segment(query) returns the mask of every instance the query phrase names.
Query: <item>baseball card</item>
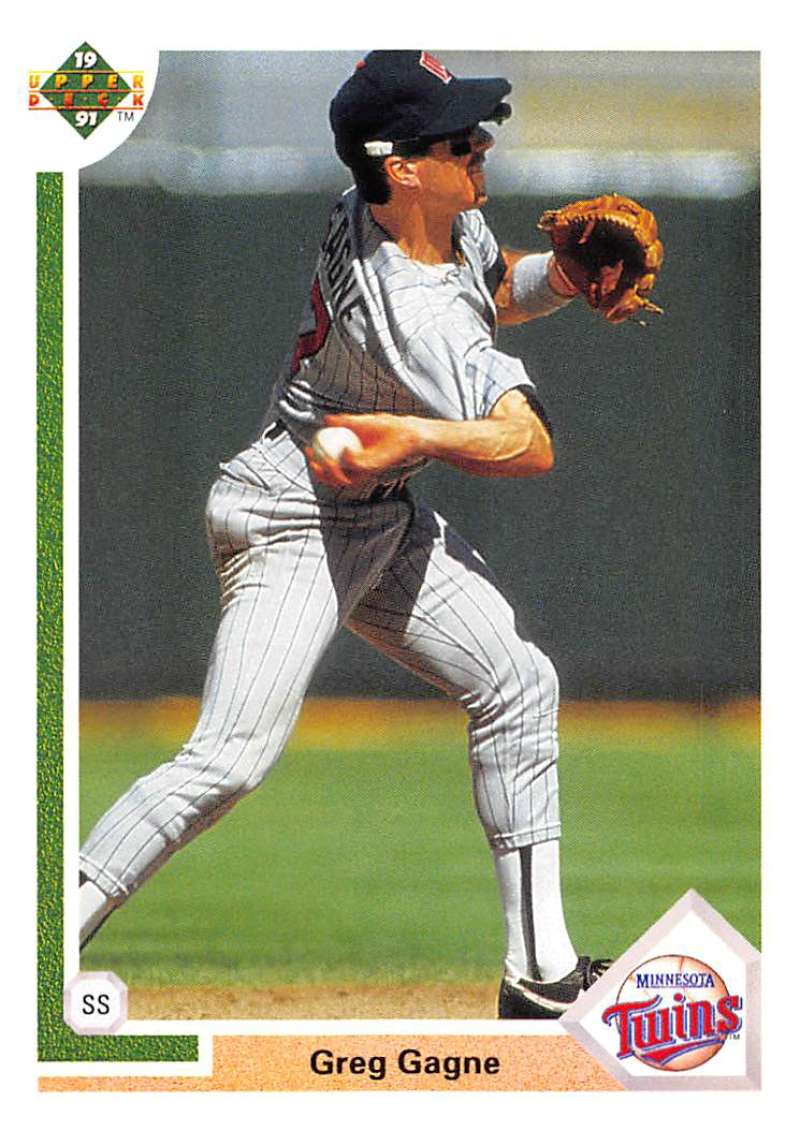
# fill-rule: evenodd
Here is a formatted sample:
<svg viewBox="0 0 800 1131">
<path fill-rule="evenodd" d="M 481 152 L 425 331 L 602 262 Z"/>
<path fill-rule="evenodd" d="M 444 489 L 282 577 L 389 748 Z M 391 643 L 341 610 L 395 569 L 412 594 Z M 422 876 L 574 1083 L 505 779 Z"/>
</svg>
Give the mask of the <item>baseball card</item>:
<svg viewBox="0 0 800 1131">
<path fill-rule="evenodd" d="M 496 1112 L 563 1111 L 580 1093 L 604 1094 L 620 1115 L 638 1091 L 657 1122 L 656 1093 L 680 1093 L 673 1103 L 721 1103 L 734 1121 L 762 1091 L 761 514 L 761 49 L 754 39 L 567 45 L 533 21 L 503 46 L 467 45 L 446 26 L 347 28 L 303 44 L 296 12 L 279 33 L 262 16 L 245 30 L 166 19 L 164 31 L 76 17 L 28 31 L 18 85 L 28 315 L 36 513 L 36 781 L 36 833 L 25 840 L 35 861 L 35 1083 L 39 1103 L 101 1093 L 109 1109 L 135 1091 L 155 1104 L 178 1092 L 190 1111 L 208 1094 L 256 1096 L 276 1114 L 336 1097 L 356 1112 L 475 1101 Z"/>
</svg>

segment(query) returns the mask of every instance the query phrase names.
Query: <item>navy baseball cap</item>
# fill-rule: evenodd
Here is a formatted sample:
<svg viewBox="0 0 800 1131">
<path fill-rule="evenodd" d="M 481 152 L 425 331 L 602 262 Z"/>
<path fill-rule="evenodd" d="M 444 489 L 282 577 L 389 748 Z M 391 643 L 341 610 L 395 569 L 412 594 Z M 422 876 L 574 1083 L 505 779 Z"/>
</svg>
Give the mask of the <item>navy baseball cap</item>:
<svg viewBox="0 0 800 1131">
<path fill-rule="evenodd" d="M 342 86 L 331 103 L 329 116 L 338 155 L 346 165 L 360 152 L 382 157 L 392 152 L 391 143 L 455 134 L 482 121 L 502 121 L 510 115 L 512 109 L 501 100 L 512 91 L 511 84 L 504 78 L 460 79 L 453 75 L 437 58 L 427 51 L 373 51 L 357 64 L 355 71 Z"/>
</svg>

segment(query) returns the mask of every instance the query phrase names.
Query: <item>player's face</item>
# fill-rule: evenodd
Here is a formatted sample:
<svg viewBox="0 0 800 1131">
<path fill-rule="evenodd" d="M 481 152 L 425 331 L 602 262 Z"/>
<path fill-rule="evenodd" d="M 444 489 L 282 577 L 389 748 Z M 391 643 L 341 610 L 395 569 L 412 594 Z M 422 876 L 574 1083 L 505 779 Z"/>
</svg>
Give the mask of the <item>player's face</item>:
<svg viewBox="0 0 800 1131">
<path fill-rule="evenodd" d="M 488 200 L 485 183 L 484 164 L 486 152 L 495 144 L 492 135 L 480 126 L 476 126 L 469 132 L 456 138 L 435 143 L 426 155 L 418 160 L 418 173 L 420 186 L 425 192 L 430 204 L 455 212 L 482 206 Z"/>
</svg>

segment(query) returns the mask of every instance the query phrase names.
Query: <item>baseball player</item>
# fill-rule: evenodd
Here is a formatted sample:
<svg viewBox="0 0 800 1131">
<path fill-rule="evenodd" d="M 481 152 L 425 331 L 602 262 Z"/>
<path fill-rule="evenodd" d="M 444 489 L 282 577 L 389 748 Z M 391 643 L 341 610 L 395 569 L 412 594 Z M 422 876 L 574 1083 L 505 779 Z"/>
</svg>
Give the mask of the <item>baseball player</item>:
<svg viewBox="0 0 800 1131">
<path fill-rule="evenodd" d="M 409 480 L 434 458 L 477 476 L 532 476 L 548 472 L 554 460 L 551 427 L 523 363 L 495 346 L 496 327 L 550 314 L 569 302 L 578 289 L 550 255 L 501 250 L 480 211 L 486 196 L 484 161 L 494 139 L 482 124 L 510 116 L 505 78 L 458 79 L 426 51 L 375 51 L 359 63 L 332 102 L 329 113 L 337 151 L 356 183 L 333 207 L 294 348 L 278 378 L 266 420 L 254 444 L 223 465 L 206 507 L 208 534 L 221 589 L 221 621 L 211 657 L 196 729 L 178 756 L 137 781 L 96 824 L 81 851 L 81 943 L 175 852 L 261 783 L 286 745 L 316 664 L 342 625 L 459 702 L 469 716 L 469 753 L 475 804 L 494 857 L 508 941 L 498 1011 L 507 1018 L 556 1018 L 606 970 L 607 962 L 577 956 L 565 922 L 559 881 L 558 684 L 553 664 L 516 626 L 514 614 L 483 558 L 409 487 Z M 349 429 L 337 448 L 321 428 Z"/>
</svg>

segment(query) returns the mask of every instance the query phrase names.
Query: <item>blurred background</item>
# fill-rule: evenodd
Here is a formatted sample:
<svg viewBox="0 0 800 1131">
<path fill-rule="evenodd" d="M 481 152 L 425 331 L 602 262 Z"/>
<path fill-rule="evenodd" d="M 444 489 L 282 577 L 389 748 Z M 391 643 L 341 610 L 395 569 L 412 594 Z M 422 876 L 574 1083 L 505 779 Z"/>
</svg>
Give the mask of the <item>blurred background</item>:
<svg viewBox="0 0 800 1131">
<path fill-rule="evenodd" d="M 667 255 L 655 296 L 665 316 L 611 328 L 578 302 L 556 316 L 501 333 L 500 347 L 524 360 L 556 427 L 557 468 L 541 481 L 485 483 L 436 467 L 416 484 L 484 554 L 499 575 L 538 642 L 556 660 L 566 697 L 675 697 L 701 703 L 756 692 L 758 687 L 758 533 L 759 57 L 738 52 L 459 53 L 441 50 L 441 58 L 459 75 L 503 74 L 512 80 L 514 111 L 489 159 L 487 216 L 503 243 L 545 249 L 534 224 L 543 208 L 611 189 L 637 197 L 656 212 Z M 164 52 L 150 106 L 130 140 L 81 176 L 81 413 L 82 691 L 88 697 L 198 693 L 216 623 L 216 586 L 204 545 L 203 506 L 218 465 L 255 436 L 280 361 L 291 348 L 329 209 L 350 178 L 333 153 L 327 121 L 328 101 L 363 53 Z M 344 633 L 318 670 L 311 693 L 419 696 L 427 689 Z"/>
<path fill-rule="evenodd" d="M 523 359 L 554 422 L 558 464 L 542 481 L 485 481 L 433 466 L 414 482 L 490 562 L 533 639 L 553 658 L 561 678 L 562 877 L 570 932 L 584 953 L 619 955 L 680 897 L 694 887 L 757 946 L 759 934 L 759 439 L 759 58 L 753 53 L 440 53 L 458 75 L 507 75 L 512 81 L 514 114 L 489 157 L 487 216 L 502 243 L 545 250 L 536 222 L 543 209 L 612 189 L 636 197 L 656 213 L 667 256 L 654 296 L 666 314 L 610 327 L 579 301 L 554 316 L 501 332 L 500 347 Z M 217 588 L 204 541 L 203 507 L 218 466 L 255 437 L 281 360 L 291 350 L 330 208 L 350 178 L 332 154 L 327 103 L 363 53 L 165 53 L 144 120 L 123 147 L 81 175 L 81 833 L 138 777 L 174 754 L 191 732 L 217 619 Z M 91 968 L 115 970 L 130 986 L 132 1016 L 490 1016 L 504 943 L 491 858 L 470 801 L 464 715 L 344 631 L 321 663 L 289 748 L 267 784 L 186 849 L 110 921 L 86 953 Z M 412 996 L 364 994 L 365 984 L 415 987 Z"/>
</svg>

